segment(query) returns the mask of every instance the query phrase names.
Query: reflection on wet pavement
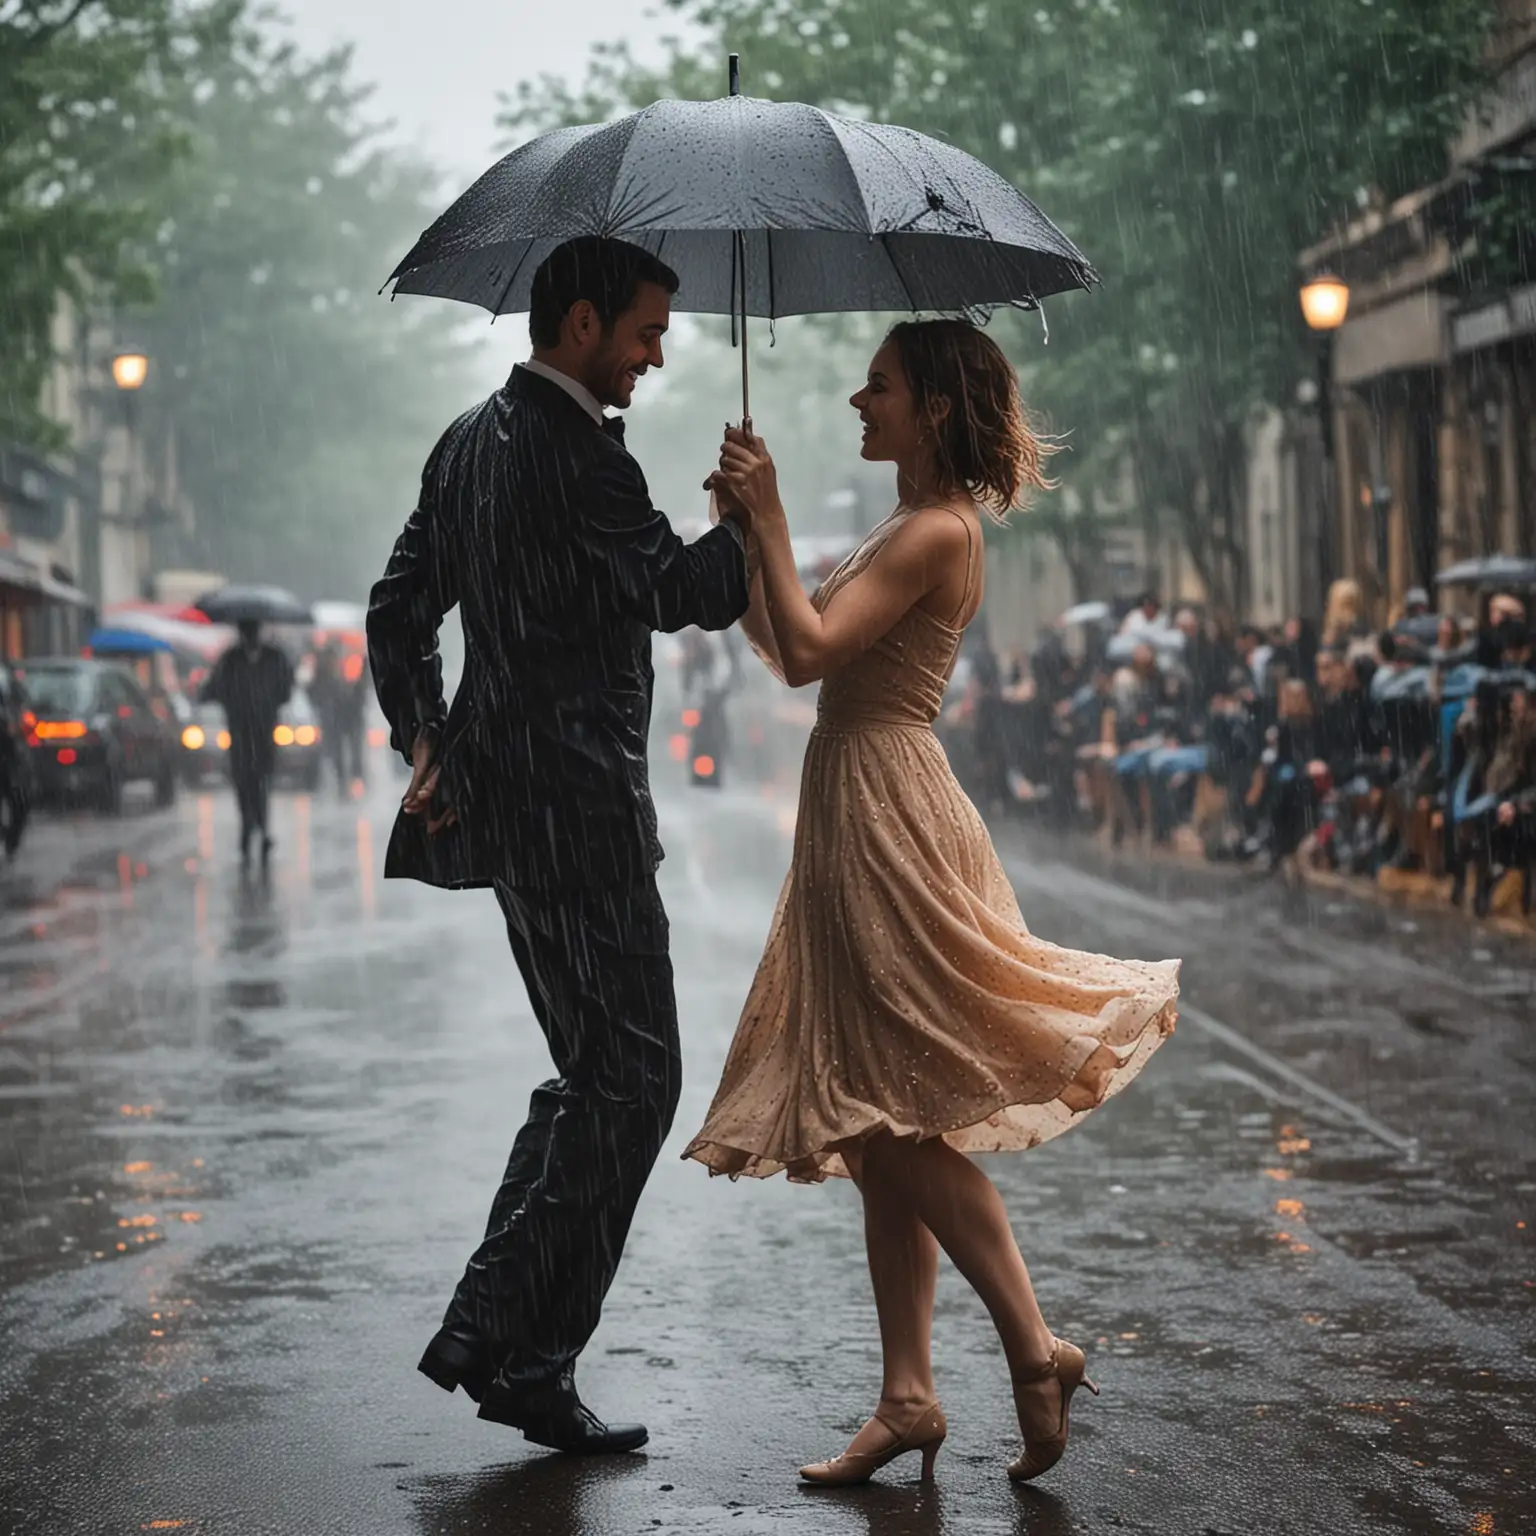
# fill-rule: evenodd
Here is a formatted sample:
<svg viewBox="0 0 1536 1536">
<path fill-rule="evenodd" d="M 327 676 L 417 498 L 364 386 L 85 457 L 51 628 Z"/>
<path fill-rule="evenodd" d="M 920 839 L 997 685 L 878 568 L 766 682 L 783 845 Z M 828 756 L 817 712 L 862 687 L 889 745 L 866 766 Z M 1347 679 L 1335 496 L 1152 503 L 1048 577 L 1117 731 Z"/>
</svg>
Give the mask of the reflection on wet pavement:
<svg viewBox="0 0 1536 1536">
<path fill-rule="evenodd" d="M 1108 869 L 1091 850 L 1005 830 L 998 842 L 1035 930 L 1081 947 L 1185 956 L 1188 1002 L 1199 1012 L 1130 1092 L 1077 1133 L 1021 1157 L 991 1159 L 1055 1329 L 1086 1344 L 1105 1395 L 1074 1414 L 1072 1451 L 1045 1486 L 1016 1491 L 1002 1473 L 1016 1447 L 1006 1381 L 984 1313 L 949 1269 L 941 1275 L 934 1355 L 952 1434 L 931 1489 L 898 1464 L 865 1490 L 802 1489 L 794 1467 L 841 1444 L 874 1403 L 879 1359 L 854 1191 L 712 1181 L 671 1155 L 701 1118 L 764 935 L 794 823 L 789 789 L 693 794 L 669 784 L 660 797 L 688 1076 L 673 1145 L 658 1167 L 580 1382 L 599 1410 L 651 1424 L 647 1454 L 599 1464 L 548 1457 L 414 1373 L 544 1059 L 489 896 L 439 894 L 379 879 L 392 787 L 357 802 L 281 796 L 271 872 L 237 868 L 231 806 L 213 794 L 186 798 L 173 812 L 48 824 L 0 888 L 0 1445 L 0 1502 L 19 1530 L 402 1533 L 942 1533 L 1488 1531 L 1533 1529 L 1533 1159 L 1536 1083 L 1530 955 L 1496 945 L 1473 966 L 1463 934 L 1350 907 L 1322 915 L 1293 894 L 1216 874 Z"/>
</svg>

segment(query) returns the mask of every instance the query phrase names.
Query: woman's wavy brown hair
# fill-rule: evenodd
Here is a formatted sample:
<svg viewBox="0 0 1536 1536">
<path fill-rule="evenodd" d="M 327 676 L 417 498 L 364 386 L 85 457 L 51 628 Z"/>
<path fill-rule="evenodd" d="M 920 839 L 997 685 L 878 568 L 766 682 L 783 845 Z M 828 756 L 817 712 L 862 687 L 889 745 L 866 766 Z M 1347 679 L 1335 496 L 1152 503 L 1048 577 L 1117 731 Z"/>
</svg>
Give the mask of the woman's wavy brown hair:
<svg viewBox="0 0 1536 1536">
<path fill-rule="evenodd" d="M 997 520 L 1026 505 L 1033 491 L 1052 489 L 1056 483 L 1044 474 L 1044 460 L 1059 447 L 1036 434 L 1024 409 L 1015 372 L 997 343 L 967 319 L 947 318 L 897 323 L 888 333 L 913 396 L 918 418 L 936 438 L 936 467 L 945 489 L 963 489 Z"/>
</svg>

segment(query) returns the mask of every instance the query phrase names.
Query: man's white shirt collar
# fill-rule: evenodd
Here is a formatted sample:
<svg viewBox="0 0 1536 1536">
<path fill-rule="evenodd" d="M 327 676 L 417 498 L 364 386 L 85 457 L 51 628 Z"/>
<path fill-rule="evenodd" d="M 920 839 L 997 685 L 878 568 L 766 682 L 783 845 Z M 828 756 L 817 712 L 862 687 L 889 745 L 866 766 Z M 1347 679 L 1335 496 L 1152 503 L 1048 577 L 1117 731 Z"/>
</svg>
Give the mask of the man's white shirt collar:
<svg viewBox="0 0 1536 1536">
<path fill-rule="evenodd" d="M 600 426 L 605 419 L 602 405 L 580 382 L 566 374 L 534 358 L 530 358 L 522 366 L 531 372 L 551 382 L 566 392 Z"/>
</svg>

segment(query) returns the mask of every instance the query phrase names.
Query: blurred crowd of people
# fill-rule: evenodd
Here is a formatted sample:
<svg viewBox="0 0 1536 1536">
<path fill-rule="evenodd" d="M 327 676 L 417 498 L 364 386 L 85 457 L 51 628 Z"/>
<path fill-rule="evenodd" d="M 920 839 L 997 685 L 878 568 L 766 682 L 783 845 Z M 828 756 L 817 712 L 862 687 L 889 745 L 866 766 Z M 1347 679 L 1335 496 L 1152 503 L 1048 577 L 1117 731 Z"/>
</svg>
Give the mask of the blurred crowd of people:
<svg viewBox="0 0 1536 1536">
<path fill-rule="evenodd" d="M 1428 592 L 1415 589 L 1387 629 L 1372 630 L 1357 583 L 1334 583 L 1322 626 L 1297 617 L 1275 630 L 1227 623 L 1187 606 L 1168 615 L 1151 593 L 1118 616 L 1107 604 L 1081 606 L 1047 631 L 1033 653 L 1000 662 L 983 638 L 971 648 L 940 725 L 959 774 L 988 813 L 1029 811 L 1062 826 L 1104 828 L 1115 843 L 1132 836 L 1199 847 L 1212 859 L 1264 860 L 1273 868 L 1295 858 L 1349 873 L 1373 875 L 1385 867 L 1453 876 L 1453 896 L 1485 911 L 1497 875 L 1536 863 L 1536 656 L 1527 599 L 1511 591 L 1486 594 L 1476 622 L 1433 613 Z"/>
</svg>

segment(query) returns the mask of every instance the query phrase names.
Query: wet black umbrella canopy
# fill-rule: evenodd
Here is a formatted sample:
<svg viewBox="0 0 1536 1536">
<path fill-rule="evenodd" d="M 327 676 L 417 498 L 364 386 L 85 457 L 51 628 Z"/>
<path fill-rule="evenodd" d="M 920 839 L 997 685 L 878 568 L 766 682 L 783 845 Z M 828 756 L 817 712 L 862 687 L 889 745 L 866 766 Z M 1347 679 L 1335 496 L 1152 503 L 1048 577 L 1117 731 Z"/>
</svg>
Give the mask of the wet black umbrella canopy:
<svg viewBox="0 0 1536 1536">
<path fill-rule="evenodd" d="M 512 151 L 482 176 L 425 232 L 391 276 L 394 292 L 443 296 L 479 305 L 494 314 L 526 311 L 537 267 L 561 242 L 584 234 L 623 239 L 651 251 L 680 274 L 677 310 L 770 318 L 830 311 L 956 311 L 1005 304 L 1034 308 L 1048 295 L 1089 287 L 1097 278 L 1085 255 L 1017 188 L 977 159 L 950 145 L 902 127 L 854 120 L 808 105 L 733 95 L 711 101 L 663 100 L 616 122 L 558 129 Z"/>
<path fill-rule="evenodd" d="M 270 585 L 232 583 L 200 597 L 194 606 L 215 623 L 232 624 L 253 621 L 261 623 L 308 625 L 314 621 L 310 606 L 285 589 Z"/>
</svg>

